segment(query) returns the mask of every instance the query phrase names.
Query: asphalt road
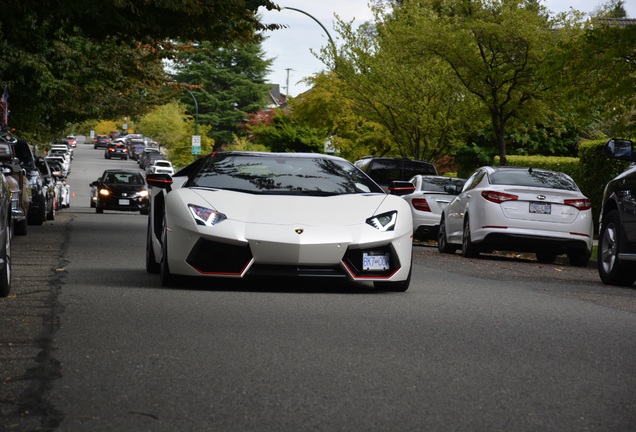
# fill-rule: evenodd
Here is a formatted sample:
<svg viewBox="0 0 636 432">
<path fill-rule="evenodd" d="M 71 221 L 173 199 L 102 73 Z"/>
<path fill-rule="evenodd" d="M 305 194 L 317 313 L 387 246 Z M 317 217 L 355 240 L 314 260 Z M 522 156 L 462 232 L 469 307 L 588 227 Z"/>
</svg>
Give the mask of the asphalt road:
<svg viewBox="0 0 636 432">
<path fill-rule="evenodd" d="M 546 266 L 524 256 L 484 256 L 476 260 L 438 253 L 435 248 L 416 244 L 413 283 L 407 293 L 383 293 L 368 287 L 327 284 L 239 284 L 220 282 L 167 289 L 144 270 L 145 218 L 137 214 L 110 212 L 98 215 L 88 207 L 88 184 L 106 166 L 135 165 L 132 161 L 104 161 L 92 147 L 79 150 L 73 163 L 71 208 L 58 212 L 56 219 L 15 238 L 13 250 L 14 283 L 12 296 L 0 300 L 0 359 L 2 378 L 0 390 L 0 430 L 35 431 L 363 431 L 636 431 L 636 340 L 636 289 L 602 286 L 593 266 L 583 269 L 561 263 Z"/>
</svg>

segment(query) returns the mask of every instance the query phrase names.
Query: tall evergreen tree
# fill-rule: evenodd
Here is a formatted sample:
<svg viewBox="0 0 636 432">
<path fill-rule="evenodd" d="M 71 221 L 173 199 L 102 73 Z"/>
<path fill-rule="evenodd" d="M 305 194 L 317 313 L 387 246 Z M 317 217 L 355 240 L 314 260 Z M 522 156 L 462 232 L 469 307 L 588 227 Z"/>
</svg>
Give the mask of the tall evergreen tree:
<svg viewBox="0 0 636 432">
<path fill-rule="evenodd" d="M 266 60 L 259 40 L 243 44 L 235 43 L 223 48 L 218 48 L 206 42 L 197 44 L 190 50 L 184 51 L 179 57 L 174 78 L 179 83 L 189 86 L 198 106 L 198 117 L 200 123 L 211 127 L 208 133 L 218 147 L 233 141 L 233 136 L 240 136 L 246 132 L 241 126 L 247 119 L 249 114 L 263 109 L 267 104 L 269 88 L 266 79 L 272 60 Z M 183 93 L 182 102 L 192 107 L 190 114 L 195 115 L 195 106 L 191 95 Z"/>
</svg>

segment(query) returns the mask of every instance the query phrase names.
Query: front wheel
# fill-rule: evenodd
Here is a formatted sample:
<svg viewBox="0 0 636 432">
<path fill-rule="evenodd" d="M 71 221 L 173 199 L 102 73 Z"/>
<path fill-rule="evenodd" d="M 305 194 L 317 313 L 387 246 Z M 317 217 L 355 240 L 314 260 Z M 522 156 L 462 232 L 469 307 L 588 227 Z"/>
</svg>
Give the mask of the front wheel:
<svg viewBox="0 0 636 432">
<path fill-rule="evenodd" d="M 146 269 L 148 273 L 155 274 L 159 273 L 161 269 L 161 265 L 157 262 L 155 258 L 154 251 L 152 243 L 152 229 L 150 219 L 148 219 L 147 230 L 146 255 Z"/>
<path fill-rule="evenodd" d="M 618 256 L 621 251 L 623 240 L 620 227 L 620 218 L 617 210 L 613 210 L 603 217 L 599 231 L 599 239 L 597 253 L 598 272 L 602 282 L 609 285 L 622 286 L 632 286 L 636 280 L 636 269 L 628 263 L 621 263 Z"/>
<path fill-rule="evenodd" d="M 166 223 L 164 218 L 163 226 L 162 245 L 163 250 L 162 257 L 160 264 L 160 277 L 162 285 L 166 287 L 173 287 L 178 285 L 179 281 L 179 277 L 171 273 L 168 262 L 168 255 L 167 232 L 167 228 Z"/>
<path fill-rule="evenodd" d="M 462 255 L 467 258 L 476 258 L 479 254 L 479 250 L 474 244 L 471 239 L 470 227 L 470 223 L 468 218 L 466 218 L 464 225 L 463 237 L 462 242 Z"/>
<path fill-rule="evenodd" d="M 393 292 L 403 292 L 407 291 L 410 285 L 412 270 L 412 262 L 410 267 L 408 276 L 406 280 L 394 282 L 384 282 L 380 281 L 374 282 L 374 288 L 384 291 Z"/>
<path fill-rule="evenodd" d="M 440 222 L 440 226 L 438 231 L 438 235 L 437 239 L 439 252 L 444 253 L 452 254 L 456 251 L 456 247 L 448 243 L 448 242 L 445 224 L 444 217 L 443 214 Z"/>
</svg>

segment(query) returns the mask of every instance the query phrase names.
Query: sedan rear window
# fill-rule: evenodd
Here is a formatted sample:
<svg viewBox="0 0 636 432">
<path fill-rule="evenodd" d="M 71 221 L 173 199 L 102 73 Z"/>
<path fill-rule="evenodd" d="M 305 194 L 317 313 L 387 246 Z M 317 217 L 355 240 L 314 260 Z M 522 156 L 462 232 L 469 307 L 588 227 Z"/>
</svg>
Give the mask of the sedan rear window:
<svg viewBox="0 0 636 432">
<path fill-rule="evenodd" d="M 527 169 L 514 169 L 510 170 L 501 170 L 494 173 L 490 174 L 489 178 L 491 184 L 502 185 L 510 185 L 559 189 L 574 191 L 578 191 L 579 189 L 572 179 L 562 173 L 557 172 Z"/>
</svg>

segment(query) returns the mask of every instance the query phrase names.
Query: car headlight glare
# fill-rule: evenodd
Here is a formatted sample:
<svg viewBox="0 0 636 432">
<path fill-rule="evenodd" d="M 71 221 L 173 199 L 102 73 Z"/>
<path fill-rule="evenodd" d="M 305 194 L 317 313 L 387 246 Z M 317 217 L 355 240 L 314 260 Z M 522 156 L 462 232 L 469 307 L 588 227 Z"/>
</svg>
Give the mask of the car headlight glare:
<svg viewBox="0 0 636 432">
<path fill-rule="evenodd" d="M 213 226 L 228 218 L 224 214 L 212 209 L 192 204 L 189 204 L 188 207 L 190 211 L 194 218 L 197 225 L 209 226 Z"/>
<path fill-rule="evenodd" d="M 139 192 L 139 196 L 143 198 L 143 197 L 147 197 L 149 194 L 150 193 L 146 190 L 143 190 Z"/>
<path fill-rule="evenodd" d="M 103 196 L 107 196 L 110 195 L 110 191 L 107 189 L 105 189 L 103 188 L 99 190 L 99 194 Z"/>
<path fill-rule="evenodd" d="M 366 220 L 366 223 L 381 231 L 390 231 L 394 230 L 396 224 L 397 218 L 397 210 L 389 212 L 374 216 Z"/>
</svg>

